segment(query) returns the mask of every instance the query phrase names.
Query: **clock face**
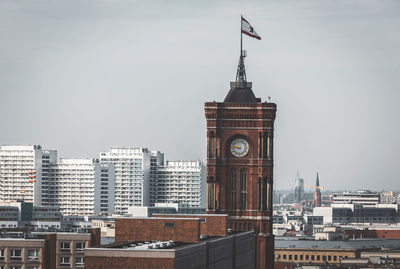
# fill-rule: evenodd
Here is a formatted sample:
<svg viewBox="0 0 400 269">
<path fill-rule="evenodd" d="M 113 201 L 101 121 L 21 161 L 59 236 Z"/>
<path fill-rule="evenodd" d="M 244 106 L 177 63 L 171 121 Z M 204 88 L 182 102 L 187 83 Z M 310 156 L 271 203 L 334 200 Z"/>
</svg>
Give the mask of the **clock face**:
<svg viewBox="0 0 400 269">
<path fill-rule="evenodd" d="M 230 146 L 231 153 L 236 157 L 243 157 L 247 155 L 249 148 L 248 142 L 244 139 L 242 138 L 238 138 L 233 140 Z"/>
</svg>

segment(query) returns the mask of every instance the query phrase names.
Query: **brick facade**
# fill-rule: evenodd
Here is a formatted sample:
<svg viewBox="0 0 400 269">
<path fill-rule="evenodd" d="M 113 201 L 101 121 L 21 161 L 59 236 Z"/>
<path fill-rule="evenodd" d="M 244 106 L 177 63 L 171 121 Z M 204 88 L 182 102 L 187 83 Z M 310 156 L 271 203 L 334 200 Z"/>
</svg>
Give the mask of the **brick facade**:
<svg viewBox="0 0 400 269">
<path fill-rule="evenodd" d="M 392 239 L 400 239 L 400 230 L 343 230 L 344 234 L 350 238 L 373 238 Z"/>
<path fill-rule="evenodd" d="M 198 242 L 200 237 L 200 219 L 190 218 L 120 218 L 115 220 L 115 243 L 142 241 L 148 241 L 157 240 L 166 241 L 171 240 L 179 242 Z"/>
<path fill-rule="evenodd" d="M 227 235 L 227 230 L 229 227 L 229 222 L 228 215 L 220 215 L 202 214 L 196 215 L 192 214 L 188 215 L 184 215 L 178 214 L 180 215 L 158 214 L 153 214 L 153 217 L 160 217 L 164 218 L 173 216 L 181 218 L 199 218 L 200 220 L 200 234 L 202 235 L 213 236 L 223 236 Z"/>
<path fill-rule="evenodd" d="M 234 231 L 254 231 L 260 236 L 257 240 L 257 268 L 273 268 L 274 258 L 274 240 L 272 228 L 272 214 L 273 208 L 272 204 L 273 188 L 273 154 L 274 122 L 276 114 L 276 104 L 258 101 L 249 103 L 243 102 L 209 102 L 205 103 L 205 114 L 207 122 L 207 214 L 229 214 L 228 226 Z M 233 144 L 236 139 L 244 140 L 248 145 L 248 151 L 244 156 L 234 155 L 232 151 Z M 250 92 L 250 88 L 236 90 Z"/>
<path fill-rule="evenodd" d="M 166 269 L 174 269 L 175 265 L 174 264 L 175 260 L 171 258 L 141 258 L 121 257 L 115 258 L 117 257 L 101 257 L 87 256 L 85 259 L 85 269 L 109 269 L 114 268 L 151 269 L 155 268 Z"/>
</svg>

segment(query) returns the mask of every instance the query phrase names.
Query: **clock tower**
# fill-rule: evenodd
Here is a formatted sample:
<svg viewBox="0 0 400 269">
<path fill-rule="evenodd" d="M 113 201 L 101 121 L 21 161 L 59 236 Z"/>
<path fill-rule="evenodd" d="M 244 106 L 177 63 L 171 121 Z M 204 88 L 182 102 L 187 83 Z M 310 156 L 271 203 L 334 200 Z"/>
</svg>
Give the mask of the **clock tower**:
<svg viewBox="0 0 400 269">
<path fill-rule="evenodd" d="M 223 102 L 205 102 L 205 114 L 207 122 L 207 214 L 228 214 L 230 228 L 234 231 L 255 231 L 256 237 L 256 269 L 273 268 L 274 252 L 274 238 L 272 229 L 273 195 L 273 156 L 274 122 L 276 114 L 276 104 L 256 98 L 252 90 L 252 82 L 247 82 L 244 63 L 246 51 L 242 51 L 240 58 L 235 82 L 230 82 L 230 90 Z"/>
</svg>

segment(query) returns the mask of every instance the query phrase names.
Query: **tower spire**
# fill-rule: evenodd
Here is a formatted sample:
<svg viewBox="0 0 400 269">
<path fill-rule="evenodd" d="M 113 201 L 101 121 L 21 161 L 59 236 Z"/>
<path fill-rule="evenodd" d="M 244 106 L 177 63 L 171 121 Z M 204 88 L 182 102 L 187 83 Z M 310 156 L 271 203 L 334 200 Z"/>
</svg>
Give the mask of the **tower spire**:
<svg viewBox="0 0 400 269">
<path fill-rule="evenodd" d="M 319 186 L 319 176 L 317 171 L 316 184 L 316 186 L 320 187 Z"/>
<path fill-rule="evenodd" d="M 236 80 L 236 82 L 241 83 L 247 82 L 246 71 L 245 72 L 244 58 L 246 57 L 247 53 L 245 50 L 241 50 L 241 54 L 239 60 L 237 71 Z"/>
</svg>

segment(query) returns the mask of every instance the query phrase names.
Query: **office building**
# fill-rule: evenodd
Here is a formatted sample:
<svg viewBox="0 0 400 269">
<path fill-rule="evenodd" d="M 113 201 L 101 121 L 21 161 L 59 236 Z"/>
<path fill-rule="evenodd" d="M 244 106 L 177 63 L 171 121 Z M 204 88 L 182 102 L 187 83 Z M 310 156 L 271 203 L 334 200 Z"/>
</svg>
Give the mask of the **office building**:
<svg viewBox="0 0 400 269">
<path fill-rule="evenodd" d="M 324 224 L 340 224 L 363 223 L 394 223 L 398 222 L 399 218 L 399 204 L 379 204 L 373 205 L 351 204 L 332 204 L 332 207 L 317 207 L 313 209 L 313 216 L 322 216 Z"/>
<path fill-rule="evenodd" d="M 100 153 L 100 162 L 106 164 L 113 164 L 115 168 L 115 214 L 127 214 L 129 206 L 147 206 L 150 202 L 150 151 L 145 148 L 111 148 L 109 151 Z"/>
<path fill-rule="evenodd" d="M 299 177 L 299 174 L 297 174 L 297 176 L 295 180 L 295 195 L 294 202 L 297 203 L 302 201 L 303 200 L 304 192 L 304 179 Z"/>
<path fill-rule="evenodd" d="M 377 193 L 366 190 L 359 190 L 361 191 L 354 192 L 332 193 L 332 203 L 335 204 L 354 204 L 371 205 L 375 205 L 380 203 L 380 195 Z"/>
</svg>

